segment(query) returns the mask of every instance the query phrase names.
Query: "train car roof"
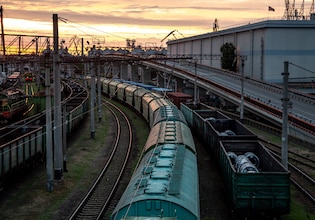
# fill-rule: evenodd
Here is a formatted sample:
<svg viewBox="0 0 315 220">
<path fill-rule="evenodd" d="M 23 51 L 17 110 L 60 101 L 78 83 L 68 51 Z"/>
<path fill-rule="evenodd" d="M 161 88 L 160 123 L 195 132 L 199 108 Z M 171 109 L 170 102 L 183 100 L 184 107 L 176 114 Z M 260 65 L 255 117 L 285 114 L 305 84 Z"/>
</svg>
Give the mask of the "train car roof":
<svg viewBox="0 0 315 220">
<path fill-rule="evenodd" d="M 166 105 L 161 107 L 154 112 L 154 116 L 155 114 L 153 125 L 154 125 L 162 121 L 180 121 L 187 124 L 187 122 L 182 112 L 174 105 Z"/>
<path fill-rule="evenodd" d="M 150 109 L 154 112 L 158 109 L 162 107 L 162 106 L 166 106 L 172 104 L 169 100 L 164 98 L 159 94 L 154 93 L 150 93 L 143 96 L 143 100 L 147 102 L 145 103 L 149 103 L 150 107 Z"/>
<path fill-rule="evenodd" d="M 8 77 L 9 78 L 16 78 L 20 76 L 20 72 L 15 72 Z"/>
<path fill-rule="evenodd" d="M 159 123 L 158 123 L 154 126 L 152 128 L 149 135 L 145 145 L 145 152 L 150 150 L 151 148 L 156 146 L 158 144 L 162 143 L 166 143 L 175 144 L 173 143 L 183 144 L 194 153 L 196 153 L 196 150 L 192 135 L 190 129 L 187 124 L 177 121 L 164 121 Z"/>
<path fill-rule="evenodd" d="M 154 87 L 153 86 L 152 91 L 154 91 L 162 93 L 167 92 L 168 93 L 174 91 L 172 89 L 159 87 Z"/>
<path fill-rule="evenodd" d="M 16 89 L 14 88 L 12 89 L 8 89 L 0 92 L 1 95 L 3 96 L 7 96 L 20 95 L 24 95 L 24 91 L 20 89 Z"/>
<path fill-rule="evenodd" d="M 133 81 L 123 81 L 126 83 L 130 84 L 144 88 L 148 90 L 153 90 L 151 89 L 156 87 L 157 86 L 142 83 Z"/>
<path fill-rule="evenodd" d="M 191 212 L 195 216 L 199 217 L 199 199 L 197 162 L 195 154 L 188 150 L 184 145 L 178 144 L 162 144 L 153 149 L 144 156 L 138 168 L 134 174 L 129 184 L 116 207 L 113 213 L 121 212 L 120 215 L 124 215 L 127 211 L 131 212 L 125 216 L 133 216 L 133 210 L 127 207 L 134 205 L 143 207 L 138 210 L 138 216 L 149 216 L 150 210 L 144 210 L 148 202 L 156 200 L 160 202 L 162 207 L 163 203 L 169 204 L 172 203 L 181 208 L 176 209 L 178 215 L 181 211 L 180 209 Z"/>
</svg>

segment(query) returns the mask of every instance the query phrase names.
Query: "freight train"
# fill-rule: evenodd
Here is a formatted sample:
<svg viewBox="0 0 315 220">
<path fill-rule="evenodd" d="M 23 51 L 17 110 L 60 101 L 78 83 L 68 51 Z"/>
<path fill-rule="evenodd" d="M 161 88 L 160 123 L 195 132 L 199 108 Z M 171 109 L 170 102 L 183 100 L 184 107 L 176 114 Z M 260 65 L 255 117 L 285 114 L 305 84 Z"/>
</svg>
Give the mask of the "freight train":
<svg viewBox="0 0 315 220">
<path fill-rule="evenodd" d="M 22 173 L 25 169 L 30 168 L 39 163 L 45 158 L 46 148 L 45 114 L 44 112 L 39 114 L 15 123 L 3 128 L 0 128 L 0 190 L 3 185 L 8 184 L 15 177 Z M 88 101 L 89 97 L 88 91 L 78 83 L 68 81 L 66 88 L 67 88 L 69 94 L 72 90 L 72 98 L 68 99 L 64 104 L 66 104 L 66 132 L 69 137 L 74 131 L 74 130 L 84 118 L 88 111 L 89 103 Z"/>
<path fill-rule="evenodd" d="M 272 156 L 269 152 L 258 140 L 257 136 L 237 120 L 231 119 L 225 115 L 216 110 L 206 109 L 202 110 L 196 105 L 181 104 L 180 108 L 184 115 L 189 125 L 197 135 L 203 142 L 208 151 L 216 162 L 225 183 L 228 199 L 230 201 L 231 209 L 236 216 L 247 217 L 256 219 L 258 217 L 264 216 L 276 219 L 282 215 L 290 212 L 290 174 L 288 170 L 283 167 L 281 163 Z"/>
<path fill-rule="evenodd" d="M 118 80 L 102 79 L 102 91 L 110 96 L 130 106 L 143 116 L 150 126 L 151 130 L 143 150 L 142 156 L 139 164 L 135 170 L 127 187 L 111 216 L 111 220 L 126 219 L 186 219 L 195 220 L 200 219 L 199 190 L 196 150 L 190 129 L 183 115 L 177 107 L 169 100 L 165 98 L 160 94 L 149 91 L 143 87 Z"/>
</svg>

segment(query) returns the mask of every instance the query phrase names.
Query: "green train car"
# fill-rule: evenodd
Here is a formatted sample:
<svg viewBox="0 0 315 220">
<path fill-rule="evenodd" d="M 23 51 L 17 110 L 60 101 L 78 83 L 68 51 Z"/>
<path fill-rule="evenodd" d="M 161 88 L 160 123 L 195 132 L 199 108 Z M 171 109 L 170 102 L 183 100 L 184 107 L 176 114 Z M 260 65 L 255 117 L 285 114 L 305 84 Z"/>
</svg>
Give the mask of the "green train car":
<svg viewBox="0 0 315 220">
<path fill-rule="evenodd" d="M 290 172 L 282 166 L 282 164 L 272 156 L 269 152 L 258 140 L 257 136 L 240 122 L 229 118 L 223 115 L 219 111 L 213 110 L 201 110 L 197 108 L 182 104 L 181 109 L 189 125 L 197 136 L 202 139 L 203 144 L 215 162 L 225 183 L 226 193 L 232 209 L 236 216 L 245 218 L 249 217 L 254 219 L 265 216 L 271 217 L 275 219 L 290 212 Z"/>
<path fill-rule="evenodd" d="M 266 215 L 271 215 L 276 217 L 290 212 L 290 174 L 269 152 L 259 141 L 235 141 L 220 141 L 220 160 L 221 173 L 225 182 L 227 191 L 229 196 L 229 200 L 236 211 L 241 214 L 249 216 L 259 212 Z M 250 152 L 257 156 L 259 160 L 259 164 L 256 164 L 257 170 L 253 171 L 247 170 L 247 172 L 243 172 L 237 169 L 237 164 L 234 164 L 229 155 L 232 151 L 236 156 L 243 155 Z"/>
</svg>

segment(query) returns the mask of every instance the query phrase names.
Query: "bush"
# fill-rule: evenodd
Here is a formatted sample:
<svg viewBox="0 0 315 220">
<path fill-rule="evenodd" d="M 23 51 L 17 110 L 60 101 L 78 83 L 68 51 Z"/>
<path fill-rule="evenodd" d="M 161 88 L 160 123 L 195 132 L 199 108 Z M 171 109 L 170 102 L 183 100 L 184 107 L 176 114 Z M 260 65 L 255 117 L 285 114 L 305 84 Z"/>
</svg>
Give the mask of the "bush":
<svg viewBox="0 0 315 220">
<path fill-rule="evenodd" d="M 229 71 L 236 71 L 236 61 L 235 46 L 231 43 L 226 43 L 222 45 L 220 49 L 222 55 L 221 58 L 221 68 L 231 70 Z"/>
</svg>

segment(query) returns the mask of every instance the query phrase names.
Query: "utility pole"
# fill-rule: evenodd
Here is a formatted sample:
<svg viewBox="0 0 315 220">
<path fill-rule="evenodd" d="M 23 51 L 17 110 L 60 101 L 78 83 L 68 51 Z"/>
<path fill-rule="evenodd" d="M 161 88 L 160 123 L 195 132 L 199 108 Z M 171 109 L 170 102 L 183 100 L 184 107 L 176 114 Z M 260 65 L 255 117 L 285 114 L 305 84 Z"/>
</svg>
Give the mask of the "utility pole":
<svg viewBox="0 0 315 220">
<path fill-rule="evenodd" d="M 3 55 L 7 55 L 4 53 L 6 52 L 5 47 L 5 41 L 4 32 L 3 17 L 3 8 L 4 7 L 0 6 L 0 10 L 1 24 L 1 37 L 3 49 Z"/>
<path fill-rule="evenodd" d="M 194 81 L 194 102 L 193 100 L 194 107 L 197 103 L 197 60 L 195 60 L 194 65 L 195 78 Z"/>
<path fill-rule="evenodd" d="M 283 77 L 283 87 L 284 85 L 283 94 L 283 98 L 281 99 L 283 104 L 282 105 L 283 109 L 282 118 L 282 155 L 281 153 L 282 157 L 281 158 L 282 164 L 287 170 L 288 166 L 288 104 L 289 100 L 288 87 L 288 77 L 289 79 L 288 64 L 289 64 L 286 60 L 284 63 L 284 72 L 282 73 Z"/>
<path fill-rule="evenodd" d="M 102 110 L 101 95 L 101 88 L 100 73 L 100 67 L 99 56 L 96 58 L 98 59 L 97 64 L 97 81 L 98 97 L 98 108 L 99 118 L 99 122 L 103 121 L 102 120 Z"/>
<path fill-rule="evenodd" d="M 46 104 L 46 160 L 47 180 L 47 191 L 52 193 L 53 189 L 53 181 L 54 177 L 53 166 L 53 157 L 52 136 L 52 125 L 51 108 L 51 104 L 50 83 L 50 65 L 49 67 L 50 59 L 50 50 L 48 50 L 45 54 L 45 84 Z"/>
<path fill-rule="evenodd" d="M 59 50 L 59 46 L 58 23 L 58 16 L 57 14 L 53 14 L 53 30 L 54 46 L 53 61 L 54 83 L 54 161 L 55 179 L 60 181 L 63 175 L 63 153 L 62 136 L 62 132 L 61 109 L 61 100 L 60 71 Z"/>
<path fill-rule="evenodd" d="M 62 141 L 63 145 L 63 172 L 67 172 L 67 153 L 66 155 L 67 147 L 67 126 L 68 122 L 67 117 L 67 109 L 66 104 L 64 104 L 63 109 L 62 126 L 63 124 L 62 129 L 63 133 L 62 137 L 63 137 Z"/>
<path fill-rule="evenodd" d="M 81 38 L 81 56 L 84 56 L 84 38 Z"/>
<path fill-rule="evenodd" d="M 90 104 L 91 112 L 90 110 L 91 116 L 91 122 L 90 120 L 91 126 L 91 139 L 95 139 L 95 111 L 94 113 L 95 105 L 95 98 L 96 94 L 95 89 L 95 62 L 91 62 L 93 63 L 90 63 L 91 85 L 91 95 Z"/>
<path fill-rule="evenodd" d="M 242 59 L 242 63 L 241 66 L 242 64 L 241 80 L 241 99 L 240 114 L 240 120 L 243 124 L 244 118 L 244 59 Z"/>
</svg>

